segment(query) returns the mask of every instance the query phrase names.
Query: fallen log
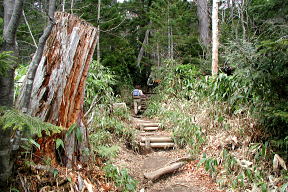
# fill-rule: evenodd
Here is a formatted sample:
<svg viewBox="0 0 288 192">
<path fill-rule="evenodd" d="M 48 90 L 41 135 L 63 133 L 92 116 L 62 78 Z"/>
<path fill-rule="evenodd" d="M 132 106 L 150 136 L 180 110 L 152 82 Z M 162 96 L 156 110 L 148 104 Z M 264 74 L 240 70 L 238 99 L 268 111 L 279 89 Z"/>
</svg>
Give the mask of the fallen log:
<svg viewBox="0 0 288 192">
<path fill-rule="evenodd" d="M 146 140 L 150 140 L 150 142 L 155 142 L 153 143 L 159 142 L 157 143 L 166 142 L 173 142 L 173 139 L 171 137 L 167 136 L 154 136 L 152 137 L 143 137 L 141 138 L 141 142 L 145 142 Z"/>
<path fill-rule="evenodd" d="M 166 174 L 171 173 L 175 171 L 180 168 L 186 164 L 186 162 L 182 162 L 184 161 L 180 162 L 176 162 L 168 165 L 164 167 L 154 171 L 146 173 L 144 173 L 144 177 L 147 179 L 151 180 L 155 180 Z"/>
<path fill-rule="evenodd" d="M 148 147 L 145 141 L 145 143 L 140 143 L 141 148 L 142 147 L 146 146 L 147 147 L 156 148 L 170 148 L 175 146 L 175 144 L 173 143 L 153 143 L 147 142 L 150 143 L 148 145 L 149 145 Z"/>
</svg>

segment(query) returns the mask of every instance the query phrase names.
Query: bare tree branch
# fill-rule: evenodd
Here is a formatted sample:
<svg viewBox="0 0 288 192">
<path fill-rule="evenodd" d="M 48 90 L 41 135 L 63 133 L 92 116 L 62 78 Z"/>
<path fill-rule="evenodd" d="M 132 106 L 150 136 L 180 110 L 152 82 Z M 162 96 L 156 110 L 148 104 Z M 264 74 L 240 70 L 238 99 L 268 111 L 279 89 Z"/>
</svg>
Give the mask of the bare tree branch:
<svg viewBox="0 0 288 192">
<path fill-rule="evenodd" d="M 38 48 L 37 44 L 34 37 L 29 24 L 25 14 L 24 10 L 22 10 L 23 17 L 26 24 L 28 28 L 29 32 L 29 34 L 30 34 L 33 41 L 35 47 Z"/>
</svg>

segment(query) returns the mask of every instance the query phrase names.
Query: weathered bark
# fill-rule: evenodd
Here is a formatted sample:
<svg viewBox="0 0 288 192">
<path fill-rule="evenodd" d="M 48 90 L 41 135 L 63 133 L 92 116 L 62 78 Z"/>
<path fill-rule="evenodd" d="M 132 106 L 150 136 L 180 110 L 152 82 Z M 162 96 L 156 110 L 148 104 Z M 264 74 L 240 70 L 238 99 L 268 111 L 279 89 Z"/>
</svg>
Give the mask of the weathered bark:
<svg viewBox="0 0 288 192">
<path fill-rule="evenodd" d="M 200 39 L 204 46 L 205 45 L 207 47 L 209 46 L 211 39 L 210 40 L 209 29 L 209 23 L 210 25 L 209 18 L 208 5 L 208 1 L 206 0 L 197 0 L 197 14 L 199 22 L 199 27 Z"/>
<path fill-rule="evenodd" d="M 213 0 L 212 15 L 212 75 L 217 75 L 218 73 L 218 52 L 219 44 L 218 19 L 218 6 L 219 0 Z"/>
<path fill-rule="evenodd" d="M 16 41 L 16 31 L 19 25 L 19 21 L 22 13 L 24 0 L 4 0 L 4 29 L 3 36 L 4 42 L 2 47 L 0 51 L 13 51 L 13 55 L 16 56 L 18 55 L 18 49 Z M 9 129 L 4 130 L 0 125 L 0 168 L 1 166 L 0 173 L 0 186 L 5 185 L 5 183 L 11 174 L 12 170 L 13 160 L 11 157 L 11 153 L 12 147 L 10 140 L 11 135 L 13 130 Z M 6 76 L 0 76 L 0 85 L 1 89 L 0 94 L 0 106 L 9 106 L 9 107 L 13 106 L 14 90 L 14 73 L 16 66 L 16 62 L 10 69 L 6 71 Z"/>
<path fill-rule="evenodd" d="M 36 70 L 35 76 L 32 83 L 32 90 L 27 109 L 28 114 L 38 117 L 42 120 L 68 129 L 75 122 L 80 129 L 83 124 L 81 120 L 83 115 L 83 108 L 85 81 L 87 76 L 89 65 L 91 61 L 97 41 L 97 29 L 69 13 L 55 13 L 55 24 L 46 42 L 42 56 Z M 66 150 L 67 166 L 70 168 L 75 160 L 74 154 L 77 141 L 71 137 L 67 137 L 65 144 Z M 40 142 L 42 149 L 39 153 L 45 153 L 45 149 L 52 146 L 46 145 L 47 141 Z M 23 103 L 25 96 L 22 92 L 18 99 L 19 104 Z M 29 83 L 29 79 L 24 82 L 23 88 Z M 50 153 L 52 161 L 56 159 L 54 155 Z M 83 137 L 86 135 L 84 131 Z"/>
<path fill-rule="evenodd" d="M 28 113 L 30 115 L 32 114 L 28 112 L 28 108 L 29 108 L 33 84 L 36 72 L 37 69 L 43 54 L 44 48 L 46 41 L 52 30 L 54 23 L 53 19 L 54 17 L 56 2 L 56 0 L 50 0 L 49 3 L 49 11 L 48 9 L 49 22 L 42 35 L 39 40 L 38 47 L 34 56 L 30 64 L 28 72 L 26 78 L 27 78 L 24 83 L 24 86 L 22 86 L 20 100 L 19 98 L 16 102 L 16 107 L 24 113 Z"/>
</svg>

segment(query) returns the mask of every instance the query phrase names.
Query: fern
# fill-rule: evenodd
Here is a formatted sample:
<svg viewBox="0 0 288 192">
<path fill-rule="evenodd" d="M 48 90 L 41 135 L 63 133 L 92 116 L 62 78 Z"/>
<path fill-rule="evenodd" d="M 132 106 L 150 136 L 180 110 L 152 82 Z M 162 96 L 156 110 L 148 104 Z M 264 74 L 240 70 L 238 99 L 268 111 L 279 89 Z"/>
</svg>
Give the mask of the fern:
<svg viewBox="0 0 288 192">
<path fill-rule="evenodd" d="M 0 107 L 0 126 L 4 129 L 8 129 L 19 130 L 32 135 L 36 135 L 39 137 L 43 136 L 42 135 L 42 131 L 44 131 L 46 135 L 50 135 L 56 133 L 60 133 L 63 127 L 59 127 L 46 122 L 44 122 L 37 118 L 26 115 L 14 109 L 4 107 Z"/>
</svg>

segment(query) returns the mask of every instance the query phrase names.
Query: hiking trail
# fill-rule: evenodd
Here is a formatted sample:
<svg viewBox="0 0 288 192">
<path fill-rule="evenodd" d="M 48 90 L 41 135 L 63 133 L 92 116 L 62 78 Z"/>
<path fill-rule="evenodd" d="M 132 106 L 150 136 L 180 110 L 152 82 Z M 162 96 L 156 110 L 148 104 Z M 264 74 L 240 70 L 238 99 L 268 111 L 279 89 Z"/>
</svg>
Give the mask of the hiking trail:
<svg viewBox="0 0 288 192">
<path fill-rule="evenodd" d="M 214 191 L 222 191 L 217 189 L 217 185 L 213 181 L 203 167 L 197 168 L 198 161 L 192 159 L 188 153 L 188 149 L 182 149 L 177 147 L 170 132 L 165 130 L 161 124 L 155 120 L 151 119 L 145 119 L 140 116 L 132 118 L 133 126 L 137 130 L 136 143 L 138 143 L 139 149 L 137 152 L 127 148 L 123 143 L 122 145 L 119 154 L 114 163 L 117 166 L 121 168 L 127 168 L 131 176 L 138 181 L 137 191 L 144 192 L 197 192 L 201 191 L 205 192 Z"/>
</svg>

